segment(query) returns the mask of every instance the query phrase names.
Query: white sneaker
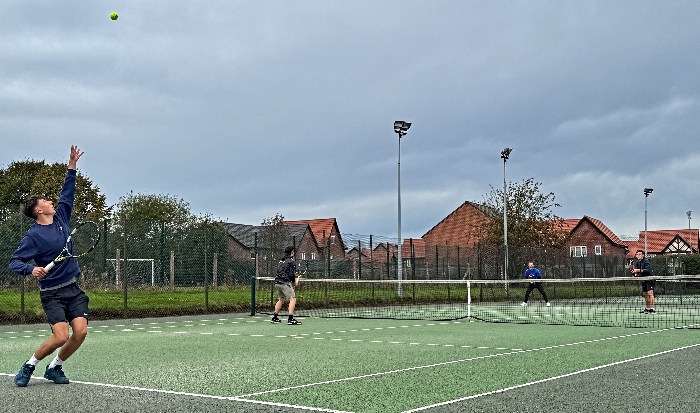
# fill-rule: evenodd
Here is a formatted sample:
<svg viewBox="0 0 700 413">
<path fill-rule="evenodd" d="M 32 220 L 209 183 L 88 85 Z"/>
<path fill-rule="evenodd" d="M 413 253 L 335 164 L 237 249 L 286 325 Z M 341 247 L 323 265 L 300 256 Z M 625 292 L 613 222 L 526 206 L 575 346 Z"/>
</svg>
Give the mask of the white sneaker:
<svg viewBox="0 0 700 413">
<path fill-rule="evenodd" d="M 528 303 L 524 302 L 520 305 L 523 307 L 527 306 L 527 304 Z"/>
<path fill-rule="evenodd" d="M 548 301 L 546 304 L 547 307 L 550 307 L 551 305 Z"/>
</svg>

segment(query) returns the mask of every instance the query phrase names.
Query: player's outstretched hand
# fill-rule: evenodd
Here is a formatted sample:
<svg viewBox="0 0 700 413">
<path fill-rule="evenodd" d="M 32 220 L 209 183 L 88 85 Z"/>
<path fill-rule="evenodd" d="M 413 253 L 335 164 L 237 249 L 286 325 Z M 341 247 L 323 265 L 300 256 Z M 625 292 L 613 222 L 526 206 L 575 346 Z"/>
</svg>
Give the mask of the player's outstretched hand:
<svg viewBox="0 0 700 413">
<path fill-rule="evenodd" d="M 69 169 L 76 169 L 76 166 L 77 162 L 84 153 L 85 152 L 78 150 L 80 149 L 76 146 L 72 145 L 71 148 L 70 156 L 68 166 Z"/>
</svg>

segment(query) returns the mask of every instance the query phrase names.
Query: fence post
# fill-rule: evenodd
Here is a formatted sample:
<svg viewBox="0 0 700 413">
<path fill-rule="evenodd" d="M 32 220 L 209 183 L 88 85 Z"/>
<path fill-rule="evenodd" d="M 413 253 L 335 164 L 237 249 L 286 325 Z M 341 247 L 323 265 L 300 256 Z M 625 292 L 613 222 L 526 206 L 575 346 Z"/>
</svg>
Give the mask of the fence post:
<svg viewBox="0 0 700 413">
<path fill-rule="evenodd" d="M 358 266 L 357 279 L 361 279 L 361 274 L 362 262 L 361 258 L 362 254 L 361 245 L 361 240 L 358 239 L 358 261 L 357 259 Z"/>
<path fill-rule="evenodd" d="M 213 260 L 213 287 L 216 288 L 218 284 L 218 273 L 217 275 L 218 269 L 218 253 L 214 253 Z"/>
<path fill-rule="evenodd" d="M 169 273 L 170 283 L 170 287 L 173 291 L 175 287 L 174 274 L 175 276 L 175 257 L 174 252 L 172 249 L 170 252 L 170 266 Z"/>
<path fill-rule="evenodd" d="M 120 286 L 120 273 L 121 269 L 120 254 L 120 250 L 118 247 L 116 250 L 115 272 L 115 286 L 118 287 Z"/>
<path fill-rule="evenodd" d="M 374 273 L 373 268 L 374 270 L 373 251 L 373 238 L 371 234 L 370 233 L 369 239 L 370 259 L 370 279 L 374 280 Z"/>
</svg>

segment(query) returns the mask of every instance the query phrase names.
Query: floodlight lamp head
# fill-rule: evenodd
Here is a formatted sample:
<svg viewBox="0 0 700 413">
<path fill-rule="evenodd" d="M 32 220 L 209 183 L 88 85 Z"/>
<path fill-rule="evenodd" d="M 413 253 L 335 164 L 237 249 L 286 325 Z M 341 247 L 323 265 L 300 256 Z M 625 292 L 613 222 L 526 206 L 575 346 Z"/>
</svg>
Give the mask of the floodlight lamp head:
<svg viewBox="0 0 700 413">
<path fill-rule="evenodd" d="M 686 213 L 688 217 L 688 219 L 691 219 L 691 216 L 692 210 L 688 210 L 690 211 L 686 211 Z"/>
<path fill-rule="evenodd" d="M 647 196 L 647 197 L 653 192 L 653 188 L 645 188 L 644 191 L 645 196 Z"/>
<path fill-rule="evenodd" d="M 501 158 L 505 159 L 504 160 L 504 161 L 508 160 L 510 154 L 512 150 L 512 148 L 505 148 L 501 153 Z"/>
<path fill-rule="evenodd" d="M 406 134 L 407 130 L 410 128 L 411 124 L 410 122 L 400 121 L 395 121 L 394 124 L 394 128 L 395 132 L 399 134 L 400 137 Z"/>
</svg>

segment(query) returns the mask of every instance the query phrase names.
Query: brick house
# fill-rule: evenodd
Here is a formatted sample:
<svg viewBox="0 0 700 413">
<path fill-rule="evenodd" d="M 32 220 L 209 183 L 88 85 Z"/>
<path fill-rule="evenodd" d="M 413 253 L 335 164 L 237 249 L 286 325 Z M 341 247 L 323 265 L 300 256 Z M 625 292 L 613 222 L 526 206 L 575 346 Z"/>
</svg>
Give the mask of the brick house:
<svg viewBox="0 0 700 413">
<path fill-rule="evenodd" d="M 346 247 L 343 241 L 335 218 L 326 218 L 324 219 L 301 220 L 289 221 L 284 221 L 285 225 L 308 225 L 310 231 L 315 243 L 319 248 L 320 255 L 315 258 L 308 257 L 304 258 L 297 256 L 297 259 L 322 259 L 328 258 L 333 259 L 338 259 L 345 258 Z M 304 253 L 306 251 L 300 248 L 298 252 Z"/>
<path fill-rule="evenodd" d="M 427 246 L 452 246 L 471 247 L 479 243 L 479 236 L 478 229 L 488 218 L 486 206 L 467 201 L 432 228 L 422 238 Z M 561 228 L 570 234 L 569 248 L 571 256 L 606 255 L 624 257 L 627 253 L 628 245 L 624 242 L 599 220 L 585 215 L 582 219 L 564 219 Z"/>
<path fill-rule="evenodd" d="M 584 257 L 588 255 L 626 256 L 628 251 L 628 245 L 623 241 L 599 220 L 588 216 L 585 216 L 578 220 L 574 220 L 568 219 L 564 221 L 563 229 L 568 231 L 570 235 L 569 246 L 570 256 L 575 257 Z"/>
<path fill-rule="evenodd" d="M 479 241 L 479 236 L 478 229 L 488 218 L 486 211 L 487 206 L 466 201 L 421 237 L 425 245 L 443 245 L 469 247 L 476 245 Z"/>
<path fill-rule="evenodd" d="M 260 235 L 264 228 L 263 226 L 259 226 L 222 222 L 217 223 L 226 231 L 229 236 L 227 248 L 229 254 L 232 258 L 241 260 L 254 258 L 256 245 L 261 250 Z M 305 255 L 316 257 L 313 259 L 319 259 L 321 255 L 321 249 L 316 241 L 309 225 L 305 224 L 293 224 L 288 226 L 287 239 L 280 241 L 280 250 L 276 254 L 281 256 L 271 258 L 281 258 L 283 246 L 294 245 L 298 256 L 300 252 Z"/>
<path fill-rule="evenodd" d="M 666 256 L 671 255 L 693 254 L 698 253 L 699 229 L 679 229 L 677 230 L 659 230 L 647 231 L 647 254 L 651 257 L 658 255 Z M 637 241 L 628 241 L 627 243 L 629 250 L 627 256 L 630 260 L 634 258 L 634 253 L 638 250 L 645 250 L 645 231 L 640 231 Z"/>
</svg>

